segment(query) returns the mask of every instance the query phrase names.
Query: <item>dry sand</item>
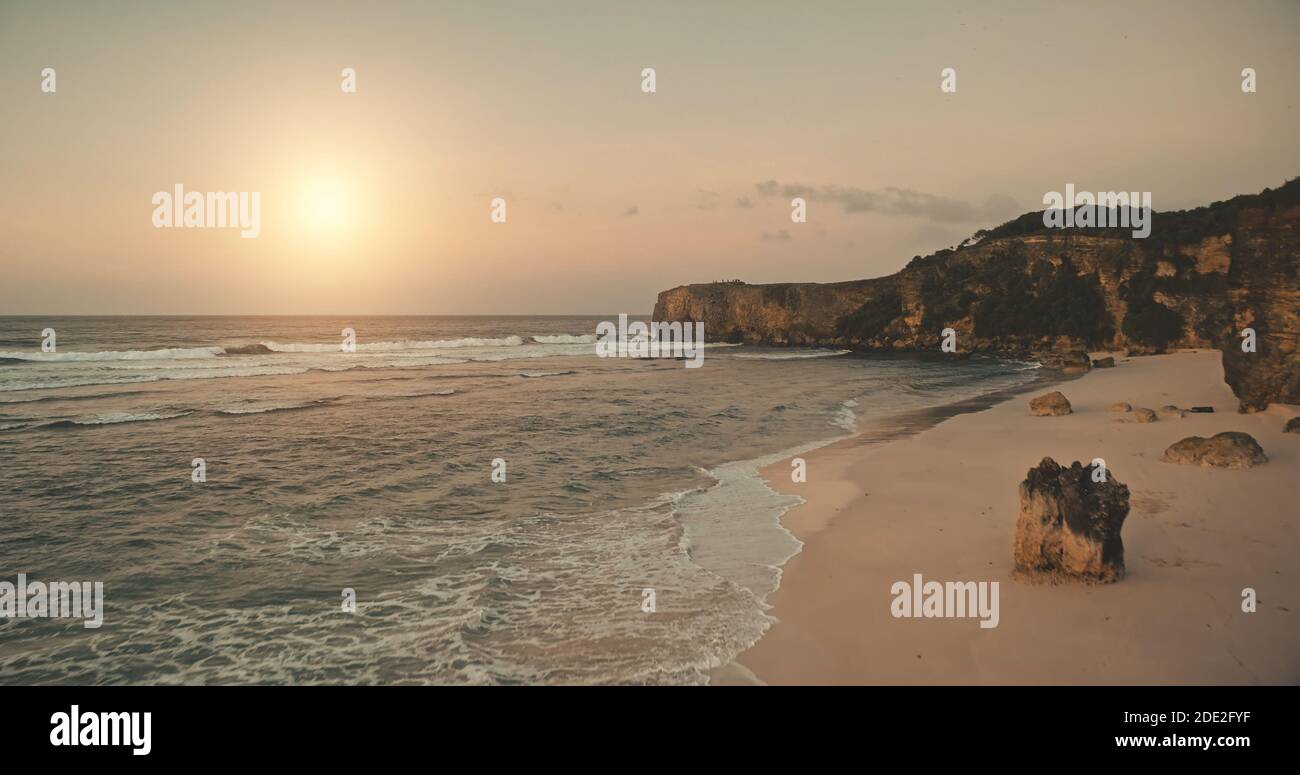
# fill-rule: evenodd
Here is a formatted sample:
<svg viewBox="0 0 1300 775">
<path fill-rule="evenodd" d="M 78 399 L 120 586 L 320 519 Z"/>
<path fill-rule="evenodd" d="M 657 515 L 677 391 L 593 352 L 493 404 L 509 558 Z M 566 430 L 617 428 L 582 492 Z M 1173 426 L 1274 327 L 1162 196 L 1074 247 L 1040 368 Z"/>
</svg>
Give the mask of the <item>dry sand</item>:
<svg viewBox="0 0 1300 775">
<path fill-rule="evenodd" d="M 1057 418 L 1028 415 L 1029 392 L 979 413 L 959 415 L 911 438 L 870 446 L 851 439 L 807 454 L 807 483 L 792 484 L 788 460 L 762 471 L 772 488 L 807 499 L 785 515 L 784 523 L 806 546 L 785 565 L 782 584 L 771 599 L 778 622 L 755 646 L 715 674 L 713 683 L 1122 683 L 1300 683 L 1300 435 L 1281 432 L 1300 408 L 1275 406 L 1267 412 L 1243 416 L 1223 379 L 1219 352 L 1203 351 L 1127 359 L 1057 386 L 1070 399 L 1075 413 Z M 1012 579 L 1012 542 L 1018 507 L 1017 486 L 1045 455 L 1067 465 L 1103 457 L 1112 475 L 1131 489 L 1131 510 L 1123 529 L 1127 577 L 1115 584 L 1043 586 Z M 997 628 L 981 629 L 976 619 L 892 618 L 890 586 L 917 573 L 932 581 L 1000 581 L 1000 620 Z M 1250 470 L 1213 470 L 1160 462 L 1165 447 L 1189 435 L 1209 436 L 1225 430 L 1247 431 L 1260 442 L 1271 462 Z M 1140 407 L 1212 405 L 1216 412 L 1141 424 L 1106 408 L 1118 400 Z M 1257 590 L 1257 612 L 1242 612 L 1244 587 Z"/>
</svg>

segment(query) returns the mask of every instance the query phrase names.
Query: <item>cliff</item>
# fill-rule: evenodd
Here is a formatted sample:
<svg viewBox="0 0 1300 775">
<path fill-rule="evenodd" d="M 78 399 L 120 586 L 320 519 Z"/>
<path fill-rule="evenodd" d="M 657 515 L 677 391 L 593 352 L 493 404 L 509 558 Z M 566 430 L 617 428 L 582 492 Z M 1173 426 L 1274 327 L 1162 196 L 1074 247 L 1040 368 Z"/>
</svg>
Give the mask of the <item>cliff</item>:
<svg viewBox="0 0 1300 775">
<path fill-rule="evenodd" d="M 973 236 L 960 247 L 913 259 L 904 269 L 886 277 L 828 284 L 796 283 L 753 285 L 737 282 L 684 285 L 659 293 L 654 320 L 703 320 L 709 340 L 784 345 L 828 346 L 865 350 L 938 350 L 943 328 L 954 328 L 960 352 L 1048 353 L 1076 349 L 1126 349 L 1138 355 L 1185 347 L 1221 348 L 1226 378 L 1246 411 L 1262 410 L 1271 402 L 1300 403 L 1300 178 L 1278 188 L 1186 211 L 1153 214 L 1151 236 L 1136 240 L 1129 229 L 1082 228 L 1046 229 L 1039 210 Z M 1241 332 L 1248 326 L 1256 331 L 1256 352 L 1243 352 Z"/>
</svg>

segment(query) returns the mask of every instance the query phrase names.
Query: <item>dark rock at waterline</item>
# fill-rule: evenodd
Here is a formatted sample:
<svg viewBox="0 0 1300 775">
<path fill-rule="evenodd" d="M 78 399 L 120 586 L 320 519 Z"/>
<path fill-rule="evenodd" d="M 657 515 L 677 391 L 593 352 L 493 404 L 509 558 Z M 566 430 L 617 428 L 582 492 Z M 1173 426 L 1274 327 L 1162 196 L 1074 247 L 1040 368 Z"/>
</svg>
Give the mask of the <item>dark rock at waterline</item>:
<svg viewBox="0 0 1300 775">
<path fill-rule="evenodd" d="M 1092 368 L 1113 368 L 1115 365 L 1115 360 L 1113 356 L 1108 356 L 1101 358 L 1092 360 Z"/>
<path fill-rule="evenodd" d="M 251 355 L 272 354 L 275 352 L 263 344 L 257 343 L 252 344 L 237 346 L 223 348 L 225 355 Z"/>
<path fill-rule="evenodd" d="M 1234 469 L 1243 469 L 1266 463 L 1268 459 L 1258 442 L 1246 432 L 1221 432 L 1210 438 L 1193 436 L 1185 438 L 1170 446 L 1161 458 L 1164 462 Z"/>
<path fill-rule="evenodd" d="M 1031 469 L 1019 488 L 1019 511 L 1014 542 L 1014 564 L 1018 572 L 1032 576 L 1044 576 L 1053 580 L 1076 580 L 1113 583 L 1123 577 L 1125 570 L 1121 529 L 1129 510 L 1129 489 L 1106 471 L 1100 471 L 1077 462 L 1065 469 L 1048 456 Z"/>
<path fill-rule="evenodd" d="M 1069 374 L 1085 373 L 1092 368 L 1092 362 L 1087 352 L 1075 350 L 1061 353 L 1059 357 L 1059 362 L 1064 373 Z"/>
<path fill-rule="evenodd" d="M 1188 411 L 1192 413 L 1214 413 L 1214 406 L 1195 406 L 1189 408 Z"/>
<path fill-rule="evenodd" d="M 1300 417 L 1294 417 L 1288 421 L 1284 428 L 1284 433 L 1300 433 Z"/>
</svg>

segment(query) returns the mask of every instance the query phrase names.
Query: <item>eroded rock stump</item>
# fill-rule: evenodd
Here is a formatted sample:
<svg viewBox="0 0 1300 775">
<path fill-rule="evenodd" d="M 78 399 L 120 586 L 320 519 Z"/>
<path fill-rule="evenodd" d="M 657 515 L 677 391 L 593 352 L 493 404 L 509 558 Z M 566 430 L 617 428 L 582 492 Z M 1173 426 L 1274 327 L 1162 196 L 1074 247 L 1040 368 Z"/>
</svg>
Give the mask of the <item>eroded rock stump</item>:
<svg viewBox="0 0 1300 775">
<path fill-rule="evenodd" d="M 1121 529 L 1129 510 L 1129 489 L 1106 471 L 1104 481 L 1098 481 L 1095 469 L 1076 462 L 1066 469 L 1047 456 L 1037 466 L 1029 471 L 1019 490 L 1020 505 L 1014 544 L 1014 559 L 1016 571 L 1029 577 L 1055 581 L 1113 582 L 1123 577 L 1125 570 Z"/>
</svg>

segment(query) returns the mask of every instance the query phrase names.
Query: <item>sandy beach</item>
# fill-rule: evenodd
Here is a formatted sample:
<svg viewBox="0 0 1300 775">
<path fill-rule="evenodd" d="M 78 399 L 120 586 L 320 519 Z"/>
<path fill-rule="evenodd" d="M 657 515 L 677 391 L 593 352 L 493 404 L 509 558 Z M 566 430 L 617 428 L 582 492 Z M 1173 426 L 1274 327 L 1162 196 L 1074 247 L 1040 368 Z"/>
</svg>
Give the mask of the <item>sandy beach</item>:
<svg viewBox="0 0 1300 775">
<path fill-rule="evenodd" d="M 1150 357 L 1118 358 L 1116 368 L 1094 370 L 1079 379 L 1016 397 L 984 411 L 953 417 L 918 435 L 879 445 L 850 439 L 807 454 L 807 483 L 791 483 L 788 459 L 762 471 L 772 488 L 807 499 L 784 515 L 784 525 L 806 545 L 785 567 L 781 586 L 770 599 L 778 622 L 734 664 L 714 672 L 714 683 L 1029 684 L 1295 683 L 1300 680 L 1300 539 L 1300 435 L 1283 433 L 1283 426 L 1300 408 L 1275 405 L 1266 412 L 1242 415 L 1224 379 L 1218 351 L 1201 350 Z M 1040 585 L 1013 578 L 1012 545 L 1018 509 L 1017 488 L 1028 470 L 1047 455 L 1064 465 L 1104 458 L 1112 477 L 1130 487 L 1132 507 L 1122 530 L 1127 576 L 1112 585 Z M 920 573 L 926 580 L 1000 582 L 999 626 L 983 630 L 973 618 L 893 618 L 891 585 Z M 1249 433 L 1262 445 L 1271 462 L 1249 470 L 1208 469 L 1161 462 L 1163 450 L 1180 439 L 1232 430 Z M 1119 400 L 1141 408 L 1213 406 L 1216 411 L 1142 424 L 1106 408 Z M 1073 414 L 1053 418 L 1029 415 L 1029 398 L 1059 388 L 1073 404 Z M 1242 590 L 1249 586 L 1257 592 L 1257 611 L 1242 612 Z"/>
</svg>

